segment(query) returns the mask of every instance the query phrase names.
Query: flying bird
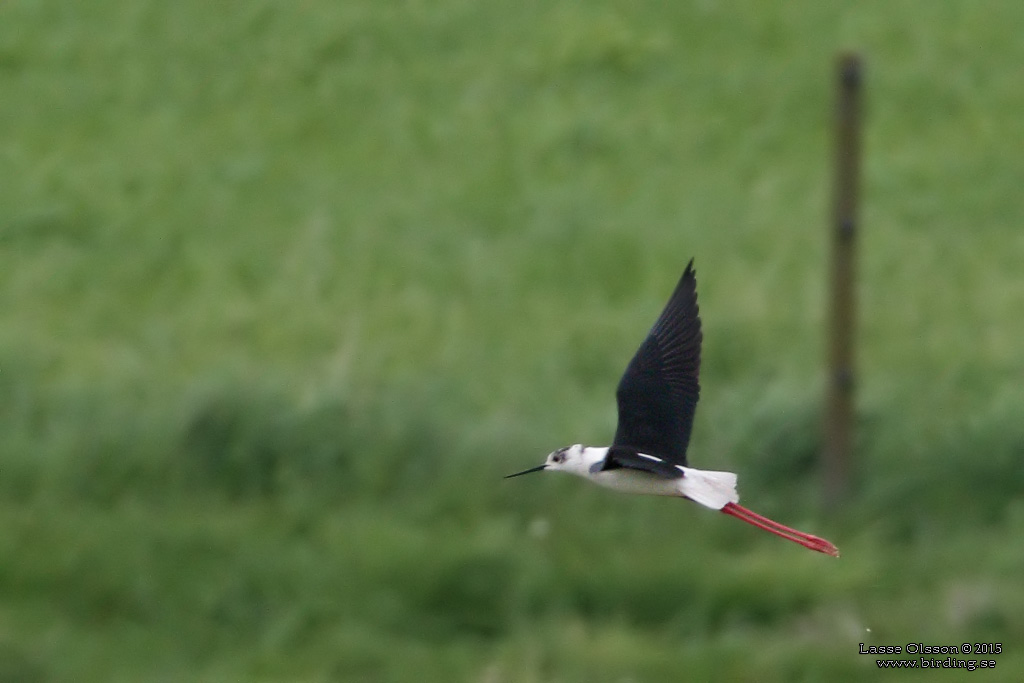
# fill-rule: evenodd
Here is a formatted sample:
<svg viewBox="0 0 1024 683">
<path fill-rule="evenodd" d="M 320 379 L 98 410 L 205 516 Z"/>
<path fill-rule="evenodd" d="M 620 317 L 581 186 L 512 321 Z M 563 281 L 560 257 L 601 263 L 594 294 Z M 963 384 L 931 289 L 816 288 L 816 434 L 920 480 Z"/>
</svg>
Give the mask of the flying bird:
<svg viewBox="0 0 1024 683">
<path fill-rule="evenodd" d="M 696 292 L 696 279 L 691 258 L 666 306 L 625 370 L 617 389 L 618 423 L 612 446 L 595 447 L 576 444 L 551 452 L 543 464 L 505 477 L 510 478 L 544 470 L 568 472 L 608 488 L 628 493 L 682 497 L 737 518 L 756 527 L 819 552 L 838 557 L 838 548 L 829 541 L 786 526 L 762 516 L 738 504 L 737 475 L 729 472 L 699 470 L 688 466 L 686 455 L 700 390 L 699 375 L 702 335 Z"/>
</svg>

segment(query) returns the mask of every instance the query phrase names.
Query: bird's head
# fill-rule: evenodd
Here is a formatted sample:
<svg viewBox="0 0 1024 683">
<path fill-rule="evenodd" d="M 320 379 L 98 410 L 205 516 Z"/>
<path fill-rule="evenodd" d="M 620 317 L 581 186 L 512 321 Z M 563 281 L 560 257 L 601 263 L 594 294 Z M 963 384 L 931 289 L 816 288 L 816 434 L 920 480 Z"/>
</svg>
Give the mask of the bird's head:
<svg viewBox="0 0 1024 683">
<path fill-rule="evenodd" d="M 565 471 L 585 476 L 592 464 L 586 456 L 587 452 L 594 449 L 589 449 L 580 444 L 575 444 L 554 451 L 548 455 L 544 464 L 504 477 L 510 478 L 544 470 L 559 471 Z"/>
</svg>

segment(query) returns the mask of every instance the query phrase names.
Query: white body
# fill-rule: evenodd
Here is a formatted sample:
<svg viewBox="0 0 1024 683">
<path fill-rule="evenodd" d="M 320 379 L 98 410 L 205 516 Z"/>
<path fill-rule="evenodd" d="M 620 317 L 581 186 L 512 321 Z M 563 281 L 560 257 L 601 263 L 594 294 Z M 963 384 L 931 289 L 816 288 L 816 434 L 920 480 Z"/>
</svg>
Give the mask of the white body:
<svg viewBox="0 0 1024 683">
<path fill-rule="evenodd" d="M 588 479 L 599 485 L 622 492 L 638 494 L 685 497 L 712 509 L 720 510 L 728 503 L 738 503 L 739 497 L 736 489 L 737 475 L 729 472 L 706 471 L 675 465 L 684 475 L 679 479 L 669 479 L 639 470 L 623 468 L 601 471 L 592 471 L 595 465 L 603 461 L 608 453 L 608 447 L 587 447 L 578 444 L 554 452 L 548 456 L 545 469 L 566 471 Z M 661 459 L 640 454 L 653 460 Z"/>
</svg>

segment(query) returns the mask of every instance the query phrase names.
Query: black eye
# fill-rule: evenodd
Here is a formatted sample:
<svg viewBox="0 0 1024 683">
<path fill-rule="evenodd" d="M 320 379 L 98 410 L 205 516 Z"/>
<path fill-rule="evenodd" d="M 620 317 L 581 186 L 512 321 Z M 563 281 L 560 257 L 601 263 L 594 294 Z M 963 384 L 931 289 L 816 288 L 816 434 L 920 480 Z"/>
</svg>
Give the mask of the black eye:
<svg viewBox="0 0 1024 683">
<path fill-rule="evenodd" d="M 565 454 L 564 450 L 558 450 L 553 456 L 553 462 L 558 463 L 562 463 L 565 459 Z"/>
</svg>

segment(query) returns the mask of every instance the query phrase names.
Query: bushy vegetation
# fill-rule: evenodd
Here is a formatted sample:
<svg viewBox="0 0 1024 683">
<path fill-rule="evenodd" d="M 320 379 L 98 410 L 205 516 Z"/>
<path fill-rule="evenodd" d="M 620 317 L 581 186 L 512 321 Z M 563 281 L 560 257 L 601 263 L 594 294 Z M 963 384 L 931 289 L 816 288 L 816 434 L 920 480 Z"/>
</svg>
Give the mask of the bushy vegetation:
<svg viewBox="0 0 1024 683">
<path fill-rule="evenodd" d="M 463 681 L 862 680 L 877 668 L 858 644 L 1003 642 L 991 680 L 1020 680 L 1024 636 L 1024 352 L 1024 260 L 1021 60 L 1019 3 L 624 3 L 370 2 L 242 3 L 11 0 L 0 6 L 0 663 L 4 681 Z M 701 401 L 690 454 L 695 466 L 739 471 L 745 504 L 838 543 L 844 556 L 832 561 L 681 501 L 617 496 L 562 477 L 501 481 L 562 444 L 608 442 L 614 429 L 617 378 L 690 257 L 696 257 L 705 339 Z M 868 100 L 859 274 L 858 459 L 854 496 L 839 516 L 824 515 L 818 482 L 834 53 L 847 46 L 866 55 Z M 902 672 L 900 680 L 932 680 L 934 672 Z"/>
</svg>

